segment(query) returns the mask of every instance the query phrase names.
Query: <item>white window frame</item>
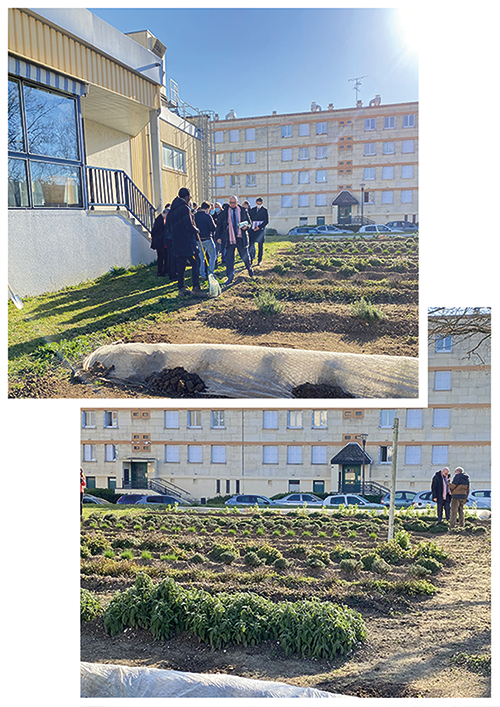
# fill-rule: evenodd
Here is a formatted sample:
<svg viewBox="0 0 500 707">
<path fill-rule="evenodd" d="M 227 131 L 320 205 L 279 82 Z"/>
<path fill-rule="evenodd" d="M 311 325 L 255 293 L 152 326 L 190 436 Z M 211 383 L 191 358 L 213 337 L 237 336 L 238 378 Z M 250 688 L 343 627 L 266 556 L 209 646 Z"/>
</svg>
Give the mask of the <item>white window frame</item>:
<svg viewBox="0 0 500 707">
<path fill-rule="evenodd" d="M 211 464 L 226 464 L 226 445 L 211 445 Z"/>
<path fill-rule="evenodd" d="M 298 197 L 298 207 L 303 208 L 309 207 L 309 194 L 299 194 Z"/>
<path fill-rule="evenodd" d="M 304 123 L 306 124 L 299 124 L 298 129 L 298 133 L 299 137 L 309 136 L 310 134 L 310 127 L 309 123 Z"/>
<path fill-rule="evenodd" d="M 288 445 L 287 448 L 287 465 L 302 465 L 302 445 Z"/>
<path fill-rule="evenodd" d="M 190 429 L 202 429 L 202 423 L 201 410 L 187 410 L 187 427 Z"/>
<path fill-rule="evenodd" d="M 113 462 L 117 460 L 118 458 L 118 449 L 116 445 L 112 444 L 105 444 L 105 462 Z"/>
<path fill-rule="evenodd" d="M 406 429 L 421 429 L 423 426 L 423 409 L 410 409 L 412 408 L 406 410 Z"/>
<path fill-rule="evenodd" d="M 440 353 L 451 353 L 453 348 L 452 339 L 451 335 L 446 336 L 442 336 L 436 335 L 435 342 L 435 353 L 439 354 Z"/>
<path fill-rule="evenodd" d="M 188 457 L 187 459 L 188 463 L 199 464 L 203 464 L 203 449 L 202 445 L 187 445 L 187 451 Z"/>
<path fill-rule="evenodd" d="M 239 130 L 237 129 L 232 129 L 230 130 L 229 131 L 229 141 L 232 142 L 239 142 Z"/>
<path fill-rule="evenodd" d="M 180 463 L 180 449 L 179 445 L 175 444 L 165 444 L 164 455 L 164 459 L 165 463 Z"/>
<path fill-rule="evenodd" d="M 375 156 L 376 154 L 376 143 L 364 143 L 364 156 Z"/>
<path fill-rule="evenodd" d="M 392 165 L 384 165 L 382 168 L 382 179 L 385 180 L 393 180 L 394 178 L 394 166 Z"/>
<path fill-rule="evenodd" d="M 395 141 L 387 141 L 383 143 L 383 153 L 384 155 L 391 154 L 395 154 Z"/>
<path fill-rule="evenodd" d="M 396 409 L 387 409 L 385 410 L 380 410 L 379 423 L 379 429 L 392 429 L 394 425 L 394 420 L 396 416 Z"/>
<path fill-rule="evenodd" d="M 316 170 L 315 181 L 315 183 L 326 183 L 327 181 L 327 171 L 326 169 L 324 170 Z M 320 178 L 320 177 L 324 175 L 324 178 Z"/>
<path fill-rule="evenodd" d="M 217 143 L 223 143 L 224 141 L 224 131 L 220 130 L 221 131 L 215 131 L 214 134 L 214 142 Z"/>
<path fill-rule="evenodd" d="M 392 464 L 393 445 L 389 444 L 379 446 L 379 450 L 378 463 L 381 465 L 388 464 Z M 387 458 L 383 459 L 383 457 L 384 456 Z M 383 449 L 385 451 L 383 454 Z"/>
<path fill-rule="evenodd" d="M 303 429 L 303 410 L 287 410 L 287 429 Z"/>
<path fill-rule="evenodd" d="M 246 151 L 245 156 L 245 163 L 248 164 L 255 164 L 256 162 L 256 152 L 254 151 Z"/>
<path fill-rule="evenodd" d="M 268 464 L 277 465 L 279 462 L 279 449 L 277 445 L 263 445 L 263 454 L 262 458 L 263 460 L 262 464 Z"/>
<path fill-rule="evenodd" d="M 292 137 L 292 125 L 282 125 L 281 128 L 281 137 L 283 138 L 287 138 Z"/>
<path fill-rule="evenodd" d="M 173 146 L 162 143 L 162 164 L 165 168 L 184 173 L 186 172 L 186 157 L 185 152 Z"/>
<path fill-rule="evenodd" d="M 177 410 L 174 411 L 166 410 L 164 412 L 164 429 L 179 429 L 179 411 Z"/>
<path fill-rule="evenodd" d="M 216 189 L 224 189 L 225 187 L 225 177 L 223 176 L 216 176 L 215 179 L 215 183 Z"/>
<path fill-rule="evenodd" d="M 256 187 L 256 174 L 246 174 L 245 177 L 245 182 L 247 187 Z"/>
<path fill-rule="evenodd" d="M 365 125 L 364 130 L 367 131 L 372 131 L 376 130 L 376 118 L 369 118 L 365 119 Z"/>
<path fill-rule="evenodd" d="M 86 444 L 86 443 L 82 445 L 82 462 L 97 462 L 96 455 L 96 445 L 92 444 Z"/>
<path fill-rule="evenodd" d="M 298 174 L 298 183 L 301 184 L 309 184 L 310 182 L 310 175 L 309 171 L 299 171 Z"/>
<path fill-rule="evenodd" d="M 386 191 L 382 191 L 382 195 L 381 202 L 383 204 L 393 204 L 394 202 L 394 192 L 391 190 L 384 190 Z"/>
<path fill-rule="evenodd" d="M 436 429 L 449 429 L 451 425 L 450 424 L 450 408 L 433 408 L 433 418 L 432 427 Z"/>
<path fill-rule="evenodd" d="M 96 428 L 96 411 L 82 411 L 82 428 L 86 429 L 87 428 Z"/>
<path fill-rule="evenodd" d="M 118 415 L 117 411 L 113 411 L 105 410 L 104 415 L 103 425 L 105 429 L 111 428 L 118 429 Z"/>
<path fill-rule="evenodd" d="M 292 184 L 293 180 L 293 173 L 291 172 L 282 172 L 281 175 L 281 184 L 284 185 L 288 185 Z"/>
<path fill-rule="evenodd" d="M 325 145 L 319 145 L 317 146 L 316 147 L 315 158 L 318 159 L 327 159 L 327 146 Z"/>
<path fill-rule="evenodd" d="M 327 205 L 326 200 L 326 194 L 318 193 L 315 196 L 315 206 L 320 207 L 325 206 Z"/>
<path fill-rule="evenodd" d="M 284 208 L 292 208 L 293 206 L 293 200 L 292 195 L 282 195 L 281 200 L 281 207 Z"/>
<path fill-rule="evenodd" d="M 414 175 L 414 166 L 413 164 L 410 164 L 406 165 L 402 165 L 401 168 L 401 179 L 412 179 Z"/>
<path fill-rule="evenodd" d="M 394 116 L 384 116 L 384 130 L 391 129 L 395 129 L 396 127 L 396 117 Z"/>
<path fill-rule="evenodd" d="M 451 370 L 446 370 L 442 371 L 434 371 L 434 385 L 433 387 L 434 391 L 451 391 L 452 387 L 451 386 Z"/>
<path fill-rule="evenodd" d="M 278 429 L 278 410 L 263 410 L 263 414 L 262 427 L 264 429 Z"/>
<path fill-rule="evenodd" d="M 240 158 L 241 160 L 240 153 L 238 152 L 236 153 L 230 153 L 230 157 L 229 161 L 230 165 L 240 164 Z"/>
<path fill-rule="evenodd" d="M 293 157 L 293 152 L 292 148 L 282 148 L 281 151 L 281 162 L 283 162 L 292 161 Z"/>
<path fill-rule="evenodd" d="M 363 179 L 366 181 L 375 180 L 376 176 L 376 168 L 374 167 L 365 167 L 363 171 Z"/>
<path fill-rule="evenodd" d="M 415 114 L 410 114 L 406 115 L 403 115 L 403 128 L 414 128 L 415 126 Z"/>
<path fill-rule="evenodd" d="M 310 158 L 309 147 L 302 147 L 298 148 L 298 160 L 309 160 Z"/>
<path fill-rule="evenodd" d="M 327 445 L 311 445 L 311 464 L 313 465 L 319 464 L 324 465 L 328 463 L 327 454 Z"/>
<path fill-rule="evenodd" d="M 211 412 L 211 429 L 226 429 L 225 420 L 225 410 L 216 410 Z"/>
<path fill-rule="evenodd" d="M 215 153 L 215 157 L 214 162 L 215 166 L 223 166 L 224 164 L 224 153 Z"/>
<path fill-rule="evenodd" d="M 431 463 L 437 465 L 448 465 L 449 449 L 448 445 L 433 445 L 431 452 Z"/>
<path fill-rule="evenodd" d="M 405 465 L 421 465 L 422 461 L 422 449 L 421 445 L 406 445 L 405 450 Z"/>
<path fill-rule="evenodd" d="M 414 146 L 415 142 L 413 139 L 411 140 L 403 140 L 401 144 L 401 150 L 402 154 L 411 154 L 415 152 Z"/>
<path fill-rule="evenodd" d="M 312 429 L 328 429 L 328 410 L 312 410 L 311 425 Z"/>
<path fill-rule="evenodd" d="M 237 186 L 238 182 L 238 176 L 236 175 L 230 175 L 230 186 L 231 188 L 235 188 Z"/>
<path fill-rule="evenodd" d="M 316 123 L 316 135 L 322 135 L 327 134 L 327 122 L 320 122 Z"/>
<path fill-rule="evenodd" d="M 401 203 L 404 204 L 413 203 L 413 190 L 409 189 L 410 190 L 401 190 Z"/>
<path fill-rule="evenodd" d="M 246 128 L 245 131 L 245 140 L 248 141 L 255 141 L 256 139 L 256 129 L 254 128 Z"/>
</svg>

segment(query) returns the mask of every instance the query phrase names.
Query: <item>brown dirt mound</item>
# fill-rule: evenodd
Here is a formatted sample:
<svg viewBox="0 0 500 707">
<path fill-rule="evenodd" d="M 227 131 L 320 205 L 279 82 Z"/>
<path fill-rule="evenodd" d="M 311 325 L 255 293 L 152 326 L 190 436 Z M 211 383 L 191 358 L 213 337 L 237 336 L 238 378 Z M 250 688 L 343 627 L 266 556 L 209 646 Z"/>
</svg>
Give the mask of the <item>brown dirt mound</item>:
<svg viewBox="0 0 500 707">
<path fill-rule="evenodd" d="M 196 397 L 207 389 L 203 380 L 195 373 L 190 373 L 182 367 L 177 367 L 173 369 L 164 369 L 158 373 L 154 373 L 146 379 L 146 382 L 149 392 L 168 397 Z"/>
<path fill-rule="evenodd" d="M 339 387 L 326 384 L 313 384 L 308 382 L 292 388 L 292 395 L 296 398 L 355 398 L 352 394 L 344 391 Z"/>
</svg>

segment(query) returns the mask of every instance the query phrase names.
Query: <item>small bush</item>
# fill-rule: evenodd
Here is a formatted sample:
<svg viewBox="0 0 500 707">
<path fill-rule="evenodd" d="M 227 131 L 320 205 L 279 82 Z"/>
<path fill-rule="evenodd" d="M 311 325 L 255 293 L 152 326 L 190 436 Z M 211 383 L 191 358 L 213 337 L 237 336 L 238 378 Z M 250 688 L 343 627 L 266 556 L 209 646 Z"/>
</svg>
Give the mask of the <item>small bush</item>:
<svg viewBox="0 0 500 707">
<path fill-rule="evenodd" d="M 252 551 L 245 553 L 243 560 L 244 558 L 244 563 L 250 566 L 261 566 L 264 562 L 257 554 L 256 552 Z"/>
<path fill-rule="evenodd" d="M 284 304 L 278 300 L 272 292 L 266 290 L 258 294 L 254 295 L 254 300 L 260 314 L 271 315 L 281 313 L 284 308 Z"/>
<path fill-rule="evenodd" d="M 365 321 L 369 324 L 382 320 L 385 316 L 384 313 L 362 297 L 361 299 L 352 304 L 350 310 L 352 316 Z"/>
<path fill-rule="evenodd" d="M 373 563 L 376 559 L 380 559 L 376 552 L 371 552 L 363 555 L 360 558 L 363 568 L 368 571 L 371 571 Z"/>
<path fill-rule="evenodd" d="M 405 550 L 409 550 L 411 546 L 410 535 L 406 530 L 398 530 L 395 534 L 394 540 L 401 548 Z"/>
<path fill-rule="evenodd" d="M 417 564 L 410 566 L 408 570 L 408 574 L 412 577 L 419 579 L 428 577 L 432 574 L 430 570 L 420 564 Z"/>
<path fill-rule="evenodd" d="M 273 563 L 273 566 L 277 569 L 282 569 L 287 568 L 290 564 L 289 560 L 283 557 L 279 557 L 281 558 L 277 558 Z"/>
<path fill-rule="evenodd" d="M 101 614 L 103 610 L 97 598 L 88 590 L 81 588 L 80 593 L 80 615 L 81 621 L 89 621 L 95 618 Z"/>
<path fill-rule="evenodd" d="M 362 569 L 362 564 L 359 560 L 351 559 L 344 559 L 340 561 L 340 569 L 350 574 L 354 574 L 358 572 Z"/>
<path fill-rule="evenodd" d="M 443 566 L 442 563 L 433 558 L 429 557 L 428 558 L 424 557 L 420 557 L 420 558 L 416 560 L 415 564 L 420 565 L 424 567 L 429 570 L 433 574 L 435 574 L 441 570 Z"/>
<path fill-rule="evenodd" d="M 203 556 L 203 555 L 199 553 L 196 553 L 189 558 L 189 562 L 196 564 L 201 564 L 205 563 L 207 558 Z"/>
<path fill-rule="evenodd" d="M 391 569 L 390 565 L 383 559 L 380 557 L 376 557 L 371 566 L 371 571 L 375 573 L 380 575 L 384 575 L 389 573 Z"/>
</svg>

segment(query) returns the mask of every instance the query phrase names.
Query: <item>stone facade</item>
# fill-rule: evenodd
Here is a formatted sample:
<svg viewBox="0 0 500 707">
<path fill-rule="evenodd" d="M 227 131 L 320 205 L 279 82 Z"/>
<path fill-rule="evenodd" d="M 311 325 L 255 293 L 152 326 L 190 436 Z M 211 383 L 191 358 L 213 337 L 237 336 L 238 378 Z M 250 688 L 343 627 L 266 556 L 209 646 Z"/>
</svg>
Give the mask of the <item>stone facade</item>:
<svg viewBox="0 0 500 707">
<path fill-rule="evenodd" d="M 256 197 L 261 196 L 270 213 L 270 226 L 282 234 L 295 226 L 359 221 L 363 199 L 363 216 L 378 224 L 398 219 L 418 222 L 418 102 L 382 105 L 377 97 L 369 106 L 344 109 L 319 109 L 314 103 L 311 112 L 219 120 L 213 123 L 213 136 L 215 181 L 214 200 L 224 203 L 232 193 L 254 205 Z M 332 203 L 342 190 L 350 192 L 359 203 L 344 215 Z"/>
</svg>

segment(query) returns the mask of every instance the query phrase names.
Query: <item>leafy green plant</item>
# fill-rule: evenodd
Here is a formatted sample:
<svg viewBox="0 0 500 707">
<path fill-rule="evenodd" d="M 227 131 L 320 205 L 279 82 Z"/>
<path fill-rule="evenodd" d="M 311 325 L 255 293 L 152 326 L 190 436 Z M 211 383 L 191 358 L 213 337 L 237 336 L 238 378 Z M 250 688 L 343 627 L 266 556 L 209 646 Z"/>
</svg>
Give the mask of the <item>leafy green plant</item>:
<svg viewBox="0 0 500 707">
<path fill-rule="evenodd" d="M 420 565 L 424 567 L 429 570 L 433 574 L 435 574 L 441 570 L 443 566 L 442 563 L 431 557 L 421 557 L 416 560 L 415 564 Z"/>
<path fill-rule="evenodd" d="M 80 592 L 80 619 L 84 622 L 92 620 L 101 614 L 103 610 L 99 601 L 95 595 L 89 591 L 81 587 Z"/>
<path fill-rule="evenodd" d="M 362 564 L 359 560 L 353 559 L 342 559 L 339 566 L 341 570 L 349 574 L 354 574 L 358 572 L 362 569 Z"/>
<path fill-rule="evenodd" d="M 284 304 L 278 300 L 274 294 L 269 290 L 265 290 L 262 292 L 254 295 L 254 300 L 260 314 L 271 315 L 281 313 L 284 308 Z"/>
<path fill-rule="evenodd" d="M 383 312 L 368 301 L 363 297 L 352 304 L 350 310 L 353 317 L 364 320 L 369 324 L 382 320 L 385 316 Z"/>
</svg>

